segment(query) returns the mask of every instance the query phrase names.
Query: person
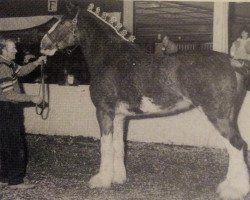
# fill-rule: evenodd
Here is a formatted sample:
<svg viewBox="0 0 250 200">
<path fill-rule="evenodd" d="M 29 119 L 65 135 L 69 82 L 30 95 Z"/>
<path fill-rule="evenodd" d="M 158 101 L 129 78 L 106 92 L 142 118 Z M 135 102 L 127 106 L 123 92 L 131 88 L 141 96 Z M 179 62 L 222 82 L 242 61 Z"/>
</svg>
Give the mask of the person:
<svg viewBox="0 0 250 200">
<path fill-rule="evenodd" d="M 14 40 L 2 38 L 0 40 L 0 141 L 1 149 L 0 154 L 1 158 L 0 179 L 0 185 L 7 185 L 11 188 L 16 189 L 28 189 L 35 186 L 24 181 L 25 173 L 26 173 L 27 157 L 25 150 L 25 140 L 23 136 L 23 125 L 21 121 L 22 115 L 20 114 L 22 109 L 20 102 L 32 102 L 39 105 L 43 100 L 38 96 L 34 95 L 29 95 L 20 92 L 20 89 L 18 81 L 18 77 L 28 74 L 44 62 L 46 62 L 46 56 L 41 56 L 35 61 L 23 66 L 20 66 L 14 62 L 17 52 Z"/>
<path fill-rule="evenodd" d="M 15 59 L 15 63 L 19 64 L 20 65 L 22 64 L 24 57 L 24 47 L 20 37 L 18 37 L 16 42 L 16 46 L 17 52 Z"/>
<path fill-rule="evenodd" d="M 250 61 L 250 41 L 248 28 L 244 26 L 244 27 L 241 28 L 240 33 L 240 37 L 235 40 L 237 41 L 234 41 L 230 49 L 230 54 L 232 58 L 231 61 L 231 65 L 235 67 L 243 67 L 244 63 L 244 62 L 239 61 L 241 60 Z"/>
<path fill-rule="evenodd" d="M 163 38 L 161 43 L 157 44 L 156 43 L 156 47 L 155 54 L 162 55 L 167 55 L 175 53 L 179 50 L 178 49 L 174 42 L 171 41 L 167 35 L 166 34 Z"/>
</svg>

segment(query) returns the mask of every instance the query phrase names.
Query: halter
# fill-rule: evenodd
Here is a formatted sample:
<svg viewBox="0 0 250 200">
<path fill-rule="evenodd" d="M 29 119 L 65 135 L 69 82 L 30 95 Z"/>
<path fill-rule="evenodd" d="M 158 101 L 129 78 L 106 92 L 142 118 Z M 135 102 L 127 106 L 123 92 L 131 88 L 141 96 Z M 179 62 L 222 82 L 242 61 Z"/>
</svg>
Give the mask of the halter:
<svg viewBox="0 0 250 200">
<path fill-rule="evenodd" d="M 60 49 L 60 43 L 65 40 L 66 37 L 70 34 L 72 34 L 74 37 L 78 42 L 78 43 L 74 49 L 73 47 L 73 51 L 78 45 L 79 47 L 79 39 L 77 33 L 78 29 L 77 28 L 78 16 L 80 11 L 79 8 L 76 15 L 70 22 L 70 24 L 66 24 L 66 22 L 63 26 L 65 27 L 65 32 L 60 38 L 56 37 L 53 31 L 51 33 L 47 33 L 45 36 L 55 45 L 57 49 Z M 72 53 L 72 50 L 71 51 Z"/>
<path fill-rule="evenodd" d="M 71 48 L 68 48 L 65 50 L 67 55 L 71 55 L 75 49 L 79 46 L 80 46 L 80 44 L 78 41 L 78 45 L 77 43 L 73 48 L 69 49 Z"/>
<path fill-rule="evenodd" d="M 36 114 L 41 116 L 42 119 L 45 120 L 49 117 L 50 107 L 49 108 L 50 95 L 49 84 L 45 84 L 45 78 L 44 69 L 45 63 L 42 63 L 40 70 L 41 74 L 41 82 L 40 84 L 38 96 L 40 96 L 42 99 L 42 103 L 38 104 L 36 104 Z"/>
</svg>

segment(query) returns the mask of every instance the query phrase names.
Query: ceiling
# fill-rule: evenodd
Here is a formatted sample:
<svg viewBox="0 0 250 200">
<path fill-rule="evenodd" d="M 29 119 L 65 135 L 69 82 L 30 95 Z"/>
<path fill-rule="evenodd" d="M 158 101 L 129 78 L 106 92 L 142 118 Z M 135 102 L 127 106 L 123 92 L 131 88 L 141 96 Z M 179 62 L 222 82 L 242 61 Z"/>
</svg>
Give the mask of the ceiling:
<svg viewBox="0 0 250 200">
<path fill-rule="evenodd" d="M 210 42 L 212 41 L 213 21 L 213 2 L 199 2 L 177 1 L 140 1 L 136 0 L 134 3 L 134 31 L 138 42 L 148 43 L 153 42 L 157 39 L 158 34 L 164 35 L 165 34 L 169 35 L 172 40 L 184 42 L 187 41 L 205 41 Z M 30 11 L 36 11 L 36 15 L 44 14 L 47 8 L 47 4 L 48 0 L 39 0 L 39 4 L 37 4 L 37 0 L 14 0 L 2 1 L 0 0 L 0 17 L 17 17 L 33 15 L 35 14 Z M 230 3 L 230 25 L 229 27 L 232 32 L 233 38 L 237 37 L 239 27 L 243 25 L 250 25 L 250 3 Z M 95 5 L 101 6 L 102 10 L 111 11 L 122 12 L 123 8 L 122 0 L 70 0 L 73 2 L 85 8 L 90 2 L 95 2 Z M 64 0 L 58 0 L 60 13 L 64 13 Z M 48 24 L 38 29 L 43 31 L 41 32 L 47 31 Z M 28 6 L 35 9 L 24 9 Z M 27 30 L 27 35 L 30 35 L 29 30 Z"/>
<path fill-rule="evenodd" d="M 179 41 L 190 41 L 194 40 L 195 41 L 199 40 L 204 41 L 212 41 L 213 21 L 213 2 L 181 2 L 159 1 L 135 1 L 135 26 L 134 28 L 136 36 L 142 40 L 156 40 L 158 34 L 165 34 L 169 35 L 172 40 Z M 231 26 L 247 24 L 250 25 L 250 3 L 230 3 L 230 24 Z"/>
</svg>

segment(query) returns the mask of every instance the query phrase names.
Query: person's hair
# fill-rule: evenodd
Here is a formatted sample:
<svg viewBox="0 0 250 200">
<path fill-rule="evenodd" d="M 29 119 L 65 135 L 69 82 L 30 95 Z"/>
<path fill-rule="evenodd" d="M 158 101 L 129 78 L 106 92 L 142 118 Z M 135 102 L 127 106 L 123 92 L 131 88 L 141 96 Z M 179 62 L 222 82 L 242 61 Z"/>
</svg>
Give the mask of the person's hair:
<svg viewBox="0 0 250 200">
<path fill-rule="evenodd" d="M 2 50 L 6 47 L 7 42 L 16 42 L 12 39 L 8 38 L 0 38 L 0 54 L 2 54 Z"/>
<path fill-rule="evenodd" d="M 244 26 L 240 28 L 239 36 L 240 35 L 241 37 L 241 33 L 244 31 L 248 33 L 249 33 L 249 28 L 246 26 Z"/>
</svg>

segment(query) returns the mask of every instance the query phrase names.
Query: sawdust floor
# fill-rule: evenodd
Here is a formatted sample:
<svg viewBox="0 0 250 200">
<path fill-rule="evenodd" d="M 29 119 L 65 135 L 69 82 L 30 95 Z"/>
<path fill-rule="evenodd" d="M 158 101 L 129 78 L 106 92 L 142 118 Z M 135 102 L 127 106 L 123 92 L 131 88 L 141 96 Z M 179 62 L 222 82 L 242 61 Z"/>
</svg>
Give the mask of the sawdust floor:
<svg viewBox="0 0 250 200">
<path fill-rule="evenodd" d="M 109 189 L 89 189 L 88 182 L 92 175 L 97 174 L 100 160 L 99 145 L 99 141 L 89 138 L 79 137 L 57 136 L 27 135 L 27 139 L 30 151 L 30 159 L 27 171 L 27 180 L 37 185 L 34 189 L 26 190 L 12 190 L 7 187 L 1 188 L 0 195 L 0 200 L 214 200 L 219 198 L 215 192 L 218 184 L 225 176 L 227 168 L 228 156 L 225 150 L 209 148 L 204 148 L 146 143 L 128 142 L 126 161 L 128 181 L 122 185 L 114 185 Z M 250 199 L 249 195 L 246 199 Z"/>
</svg>

